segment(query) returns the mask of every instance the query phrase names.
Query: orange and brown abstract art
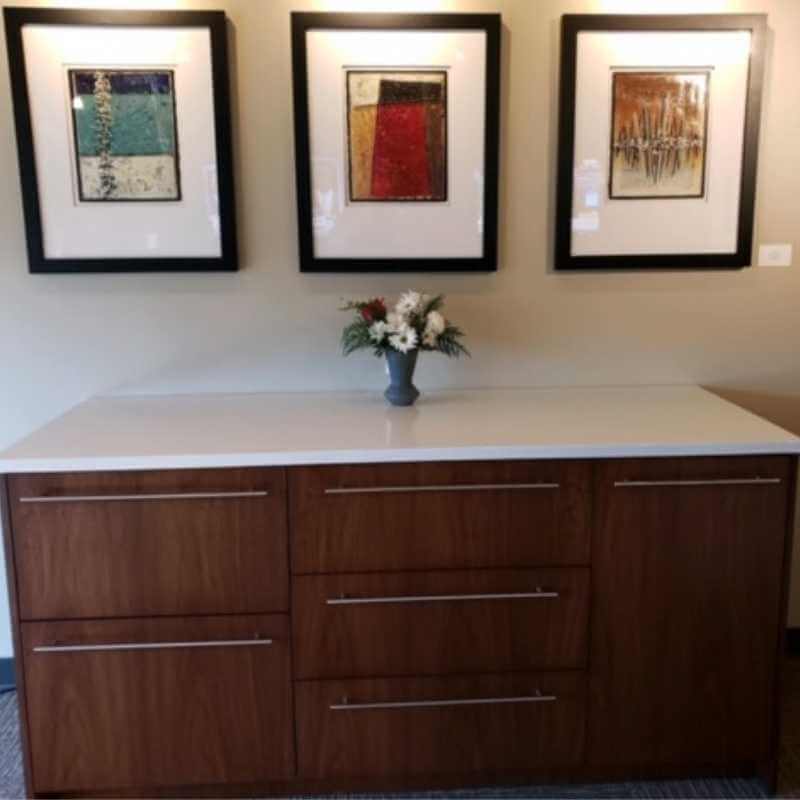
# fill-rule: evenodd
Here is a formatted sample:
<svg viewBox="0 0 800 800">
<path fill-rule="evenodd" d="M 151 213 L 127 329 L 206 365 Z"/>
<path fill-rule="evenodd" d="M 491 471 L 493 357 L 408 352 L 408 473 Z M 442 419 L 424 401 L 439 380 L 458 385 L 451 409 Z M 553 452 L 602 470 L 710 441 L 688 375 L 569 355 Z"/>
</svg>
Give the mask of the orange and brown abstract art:
<svg viewBox="0 0 800 800">
<path fill-rule="evenodd" d="M 609 192 L 610 198 L 695 198 L 704 196 L 707 147 L 707 128 L 710 72 L 706 71 L 652 71 L 648 72 L 618 71 L 613 73 L 613 96 Z"/>
<path fill-rule="evenodd" d="M 401 72 L 348 70 L 346 75 L 349 173 L 350 201 L 447 201 L 447 76 L 445 71 L 405 71 Z"/>
</svg>

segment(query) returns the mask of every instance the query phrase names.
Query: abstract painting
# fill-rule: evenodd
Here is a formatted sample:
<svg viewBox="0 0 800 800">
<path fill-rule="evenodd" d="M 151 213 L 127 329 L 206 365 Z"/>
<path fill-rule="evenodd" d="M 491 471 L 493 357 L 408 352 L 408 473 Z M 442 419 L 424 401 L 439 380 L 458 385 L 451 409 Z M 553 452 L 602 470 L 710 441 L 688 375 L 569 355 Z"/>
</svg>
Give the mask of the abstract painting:
<svg viewBox="0 0 800 800">
<path fill-rule="evenodd" d="M 79 201 L 173 201 L 181 199 L 175 105 L 174 75 L 171 70 L 141 70 L 94 68 L 69 70 L 70 99 L 72 105 L 77 191 Z"/>
<path fill-rule="evenodd" d="M 346 70 L 349 176 L 349 196 L 351 201 L 447 201 L 447 75 L 445 71 L 382 71 Z"/>
<path fill-rule="evenodd" d="M 613 75 L 613 97 L 610 165 L 610 198 L 695 198 L 704 197 L 710 72 L 706 71 L 615 71 Z"/>
</svg>

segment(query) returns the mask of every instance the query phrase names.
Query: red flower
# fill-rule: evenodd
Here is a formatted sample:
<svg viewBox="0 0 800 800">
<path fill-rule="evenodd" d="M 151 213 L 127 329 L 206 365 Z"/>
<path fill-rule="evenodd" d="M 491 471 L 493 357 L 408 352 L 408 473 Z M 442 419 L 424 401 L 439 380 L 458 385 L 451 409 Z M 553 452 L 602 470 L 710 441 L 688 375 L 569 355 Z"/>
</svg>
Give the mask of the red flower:
<svg viewBox="0 0 800 800">
<path fill-rule="evenodd" d="M 371 324 L 377 321 L 382 321 L 386 319 L 387 309 L 383 298 L 374 298 L 362 307 L 360 312 L 362 317 L 366 322 Z"/>
</svg>

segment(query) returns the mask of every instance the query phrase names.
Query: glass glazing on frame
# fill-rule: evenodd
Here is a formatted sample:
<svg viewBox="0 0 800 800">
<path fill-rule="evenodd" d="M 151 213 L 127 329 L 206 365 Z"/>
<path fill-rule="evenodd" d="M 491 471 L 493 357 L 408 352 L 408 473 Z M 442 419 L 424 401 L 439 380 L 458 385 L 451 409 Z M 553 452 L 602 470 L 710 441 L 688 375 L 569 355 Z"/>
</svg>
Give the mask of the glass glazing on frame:
<svg viewBox="0 0 800 800">
<path fill-rule="evenodd" d="M 374 201 L 447 201 L 447 73 L 442 70 L 415 70 L 395 71 L 358 69 L 346 71 L 349 198 L 351 202 Z"/>
<path fill-rule="evenodd" d="M 73 122 L 75 169 L 78 199 L 83 202 L 122 201 L 178 201 L 181 195 L 175 103 L 174 71 L 165 69 L 125 69 L 98 67 L 68 70 Z"/>
<path fill-rule="evenodd" d="M 686 198 L 699 198 L 705 195 L 709 91 L 710 71 L 639 71 L 619 70 L 612 73 L 612 109 L 609 195 L 611 199 Z"/>
</svg>

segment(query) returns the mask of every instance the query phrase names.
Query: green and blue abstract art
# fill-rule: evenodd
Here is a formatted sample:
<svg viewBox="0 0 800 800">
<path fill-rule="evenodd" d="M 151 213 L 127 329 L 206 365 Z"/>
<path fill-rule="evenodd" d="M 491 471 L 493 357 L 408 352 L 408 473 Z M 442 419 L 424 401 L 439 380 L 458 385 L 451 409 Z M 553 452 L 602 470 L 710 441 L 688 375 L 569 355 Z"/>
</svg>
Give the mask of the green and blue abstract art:
<svg viewBox="0 0 800 800">
<path fill-rule="evenodd" d="M 181 199 L 174 78 L 172 70 L 96 69 L 69 69 L 69 80 L 73 119 L 74 143 L 78 197 L 80 201 L 175 201 Z"/>
</svg>

